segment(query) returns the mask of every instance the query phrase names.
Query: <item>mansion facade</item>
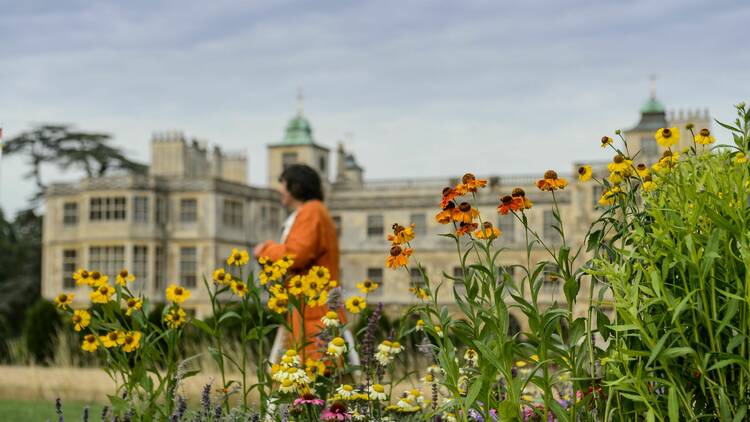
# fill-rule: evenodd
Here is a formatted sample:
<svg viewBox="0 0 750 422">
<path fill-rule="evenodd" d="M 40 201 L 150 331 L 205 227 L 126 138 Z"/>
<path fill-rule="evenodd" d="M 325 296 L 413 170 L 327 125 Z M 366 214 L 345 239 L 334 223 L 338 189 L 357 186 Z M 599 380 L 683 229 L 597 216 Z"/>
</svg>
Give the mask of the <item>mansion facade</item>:
<svg viewBox="0 0 750 422">
<path fill-rule="evenodd" d="M 175 133 L 155 135 L 151 142 L 151 161 L 148 173 L 86 178 L 74 183 L 51 184 L 45 195 L 46 215 L 44 219 L 42 295 L 51 299 L 61 292 L 75 293 L 75 302 L 86 303 L 88 296 L 87 286 L 77 287 L 71 274 L 79 268 L 101 271 L 112 277 L 124 267 L 137 277 L 136 288 L 155 301 L 163 301 L 165 287 L 176 282 L 194 291 L 187 304 L 201 317 L 211 310 L 201 277 L 210 278 L 213 270 L 221 266 L 233 247 L 249 249 L 266 239 L 278 239 L 286 213 L 274 188 L 284 167 L 299 162 L 317 169 L 325 182 L 326 202 L 338 229 L 341 254 L 341 283 L 347 296 L 356 291 L 355 284 L 370 278 L 382 286 L 370 295 L 370 302 L 381 302 L 393 308 L 416 303 L 408 288 L 423 282 L 418 271 L 393 271 L 384 267 L 390 246 L 386 239 L 392 223 L 415 224 L 414 258 L 422 264 L 432 283 L 446 280 L 445 275 L 461 276 L 454 241 L 438 235 L 447 229 L 436 222 L 442 188 L 456 184 L 461 176 L 418 179 L 367 180 L 356 158 L 339 143 L 334 153 L 314 139 L 311 124 L 300 112 L 288 122 L 282 141 L 268 145 L 268 187 L 247 185 L 247 158 L 241 154 L 230 154 Z M 496 208 L 501 196 L 520 186 L 535 205 L 527 214 L 530 226 L 552 245 L 560 241 L 554 226 L 551 195 L 538 191 L 534 184 L 541 174 L 529 175 L 477 175 L 490 181 L 478 194 L 479 211 L 503 231 L 496 244 L 505 249 L 496 263 L 513 278 L 517 278 L 513 266 L 526 263 L 526 245 L 522 225 L 510 215 L 497 215 Z M 655 163 L 661 152 L 653 137 L 659 127 L 676 126 L 682 130 L 689 121 L 699 128 L 711 128 L 708 111 L 667 113 L 653 95 L 642 108 L 639 122 L 624 133 L 632 150 L 641 150 L 638 162 Z M 596 218 L 602 189 L 597 183 L 576 183 L 574 174 L 580 163 L 572 163 L 569 187 L 556 193 L 568 243 L 580 245 L 591 222 Z M 565 302 L 554 266 L 547 268 L 540 303 Z M 549 259 L 542 248 L 532 249 L 532 262 Z M 451 288 L 442 288 L 441 301 L 451 304 Z M 681 142 L 692 146 L 690 133 L 682 133 Z M 605 162 L 591 165 L 601 174 L 606 168 Z M 578 303 L 579 311 L 584 313 L 587 303 Z"/>
</svg>

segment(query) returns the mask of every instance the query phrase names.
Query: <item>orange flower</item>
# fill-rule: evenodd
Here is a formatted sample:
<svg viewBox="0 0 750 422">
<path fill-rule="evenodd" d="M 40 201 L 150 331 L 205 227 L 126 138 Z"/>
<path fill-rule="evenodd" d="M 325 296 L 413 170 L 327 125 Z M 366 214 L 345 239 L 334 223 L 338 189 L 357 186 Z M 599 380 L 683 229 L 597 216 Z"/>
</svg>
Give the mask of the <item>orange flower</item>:
<svg viewBox="0 0 750 422">
<path fill-rule="evenodd" d="M 442 196 L 441 207 L 443 209 L 445 209 L 448 205 L 454 198 L 458 196 L 458 192 L 454 189 L 450 187 L 445 187 L 442 192 Z"/>
<path fill-rule="evenodd" d="M 533 204 L 525 195 L 525 191 L 521 188 L 514 188 L 511 194 L 515 203 L 517 203 L 518 209 L 531 209 Z"/>
<path fill-rule="evenodd" d="M 476 192 L 478 189 L 487 185 L 487 179 L 477 179 L 474 175 L 470 173 L 466 173 L 462 178 L 462 183 L 456 186 L 455 191 L 462 195 L 471 192 Z"/>
<path fill-rule="evenodd" d="M 515 211 L 519 208 L 514 203 L 514 199 L 511 195 L 506 195 L 501 198 L 501 203 L 497 209 L 499 213 L 503 215 L 507 215 L 509 211 Z"/>
<path fill-rule="evenodd" d="M 408 263 L 408 257 L 412 254 L 413 250 L 412 248 L 402 248 L 397 245 L 393 245 L 390 250 L 390 254 L 386 260 L 386 265 L 388 268 L 397 269 L 402 266 L 406 266 Z"/>
<path fill-rule="evenodd" d="M 467 202 L 463 202 L 457 207 L 459 208 L 454 209 L 453 216 L 453 220 L 457 222 L 470 223 L 479 216 L 479 212 L 475 209 Z"/>
<path fill-rule="evenodd" d="M 468 223 L 460 222 L 459 227 L 456 232 L 457 237 L 458 236 L 462 236 L 465 234 L 471 233 L 473 231 L 477 229 L 478 225 L 477 223 Z"/>
<path fill-rule="evenodd" d="M 387 240 L 391 242 L 393 245 L 397 245 L 404 244 L 414 239 L 415 235 L 413 230 L 416 224 L 412 224 L 406 228 L 396 223 L 392 226 L 394 234 L 392 235 L 388 235 Z"/>
<path fill-rule="evenodd" d="M 493 239 L 497 238 L 501 235 L 501 231 L 497 228 L 493 226 L 491 222 L 484 222 L 482 230 L 478 230 L 474 233 L 477 239 Z"/>
<path fill-rule="evenodd" d="M 544 173 L 544 179 L 538 180 L 536 184 L 539 189 L 543 191 L 552 191 L 560 189 L 564 189 L 568 183 L 564 178 L 558 178 L 557 173 L 553 170 L 549 170 Z"/>
<path fill-rule="evenodd" d="M 455 204 L 453 201 L 449 201 L 442 211 L 436 215 L 436 221 L 441 224 L 447 224 L 451 222 L 453 218 L 453 214 L 455 210 Z"/>
</svg>

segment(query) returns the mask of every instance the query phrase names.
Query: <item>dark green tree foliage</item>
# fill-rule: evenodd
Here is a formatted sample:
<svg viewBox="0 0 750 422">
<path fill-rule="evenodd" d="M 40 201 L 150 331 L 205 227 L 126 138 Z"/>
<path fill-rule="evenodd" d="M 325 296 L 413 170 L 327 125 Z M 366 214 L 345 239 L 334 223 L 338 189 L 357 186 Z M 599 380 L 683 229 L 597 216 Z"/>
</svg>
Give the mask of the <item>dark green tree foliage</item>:
<svg viewBox="0 0 750 422">
<path fill-rule="evenodd" d="M 27 313 L 23 329 L 23 334 L 27 349 L 31 357 L 38 363 L 44 364 L 53 357 L 55 343 L 58 331 L 61 327 L 61 319 L 57 309 L 53 303 L 44 299 L 40 299 L 33 304 Z"/>
</svg>

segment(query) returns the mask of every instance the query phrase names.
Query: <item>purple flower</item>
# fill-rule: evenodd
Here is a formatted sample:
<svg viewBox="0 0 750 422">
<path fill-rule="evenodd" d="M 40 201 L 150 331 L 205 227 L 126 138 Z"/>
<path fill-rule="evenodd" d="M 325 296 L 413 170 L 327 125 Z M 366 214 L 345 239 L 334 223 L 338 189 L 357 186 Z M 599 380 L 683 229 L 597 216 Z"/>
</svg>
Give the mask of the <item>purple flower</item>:
<svg viewBox="0 0 750 422">
<path fill-rule="evenodd" d="M 294 400 L 293 405 L 296 406 L 309 404 L 314 405 L 321 406 L 325 404 L 325 401 L 313 395 L 308 393 Z"/>
<path fill-rule="evenodd" d="M 340 421 L 351 420 L 351 415 L 347 411 L 346 405 L 340 402 L 335 402 L 337 403 L 332 404 L 329 409 L 325 409 L 320 415 L 320 419 L 326 421 Z"/>
</svg>

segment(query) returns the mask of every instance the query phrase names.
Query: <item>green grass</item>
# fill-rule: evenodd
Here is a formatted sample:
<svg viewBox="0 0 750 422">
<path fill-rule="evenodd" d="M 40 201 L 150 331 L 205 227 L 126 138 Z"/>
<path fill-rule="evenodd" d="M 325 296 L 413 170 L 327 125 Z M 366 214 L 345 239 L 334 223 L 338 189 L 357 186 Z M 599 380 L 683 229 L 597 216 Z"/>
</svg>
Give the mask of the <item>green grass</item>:
<svg viewBox="0 0 750 422">
<path fill-rule="evenodd" d="M 7 421 L 15 421 L 44 422 L 48 420 L 57 422 L 58 418 L 55 409 L 54 401 L 32 401 L 10 400 L 1 399 L 0 402 L 0 420 Z M 62 405 L 64 417 L 66 422 L 73 422 L 82 421 L 83 410 L 87 403 L 71 401 L 63 401 Z M 95 403 L 89 404 L 89 421 L 96 422 L 100 420 L 102 405 Z"/>
</svg>

